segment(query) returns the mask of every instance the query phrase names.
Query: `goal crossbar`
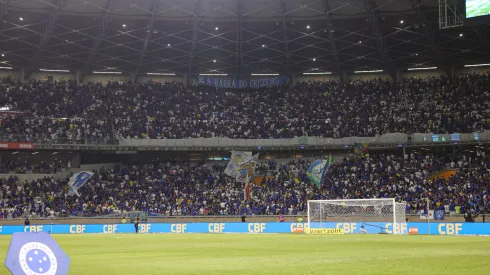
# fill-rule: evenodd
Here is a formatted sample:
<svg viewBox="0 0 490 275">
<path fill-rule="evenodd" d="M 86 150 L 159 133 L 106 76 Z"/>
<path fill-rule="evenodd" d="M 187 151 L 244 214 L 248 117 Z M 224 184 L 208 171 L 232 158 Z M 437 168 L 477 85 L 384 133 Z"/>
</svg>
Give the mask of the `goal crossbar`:
<svg viewBox="0 0 490 275">
<path fill-rule="evenodd" d="M 308 200 L 308 233 L 314 228 L 325 229 L 332 228 L 336 229 L 343 228 L 343 233 L 351 233 L 372 234 L 377 233 L 386 234 L 384 233 L 396 234 L 400 233 L 398 223 L 405 223 L 405 209 L 406 203 L 402 203 L 396 202 L 394 198 L 384 198 L 382 199 L 356 199 L 334 200 Z"/>
</svg>

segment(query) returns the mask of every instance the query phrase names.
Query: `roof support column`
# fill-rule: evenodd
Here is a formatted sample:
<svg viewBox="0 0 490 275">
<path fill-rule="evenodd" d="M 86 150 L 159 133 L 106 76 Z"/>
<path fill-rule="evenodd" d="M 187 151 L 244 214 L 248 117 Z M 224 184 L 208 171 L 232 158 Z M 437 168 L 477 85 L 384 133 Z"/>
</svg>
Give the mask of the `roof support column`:
<svg viewBox="0 0 490 275">
<path fill-rule="evenodd" d="M 284 52 L 286 60 L 286 66 L 285 70 L 287 75 L 291 74 L 290 73 L 290 69 L 289 67 L 290 63 L 290 59 L 289 44 L 288 35 L 286 9 L 284 0 L 281 0 L 280 3 L 281 3 L 282 21 L 283 38 L 284 46 Z"/>
<path fill-rule="evenodd" d="M 324 17 L 326 28 L 326 30 L 332 54 L 334 58 L 335 63 L 334 68 L 340 75 L 341 82 L 344 83 L 345 81 L 344 76 L 343 69 L 340 63 L 340 59 L 338 54 L 334 31 L 332 28 L 332 24 L 330 18 L 330 12 L 331 10 L 329 5 L 328 0 L 324 0 Z"/>
<path fill-rule="evenodd" d="M 49 9 L 49 17 L 48 21 L 47 26 L 42 35 L 40 41 L 39 46 L 34 49 L 34 52 L 28 63 L 27 68 L 27 73 L 29 76 L 31 71 L 38 63 L 42 50 L 47 46 L 48 42 L 52 35 L 55 31 L 58 21 L 59 15 L 59 11 L 63 9 L 64 5 L 64 0 L 52 0 L 52 4 Z"/>
<path fill-rule="evenodd" d="M 92 49 L 89 54 L 84 70 L 82 73 L 81 77 L 81 81 L 83 81 L 84 76 L 88 71 L 89 73 L 94 57 L 94 56 L 97 51 L 98 50 L 101 43 L 104 39 L 105 38 L 108 25 L 110 18 L 112 7 L 113 0 L 107 0 L 107 2 L 104 11 L 101 25 L 99 34 L 94 42 Z"/>
<path fill-rule="evenodd" d="M 427 26 L 428 23 L 425 17 L 423 3 L 419 0 L 411 0 L 412 6 L 416 13 L 418 18 L 418 22 L 424 36 L 427 42 L 434 54 L 433 56 L 435 61 L 436 65 L 445 72 L 448 77 L 452 78 L 451 76 L 452 74 L 449 67 L 441 56 L 438 44 L 434 41 L 434 37 L 430 32 Z"/>
<path fill-rule="evenodd" d="M 188 77 L 187 80 L 192 75 L 193 71 L 193 65 L 194 55 L 196 47 L 198 37 L 199 27 L 199 17 L 201 0 L 195 0 L 194 5 L 194 12 L 193 33 L 193 38 L 191 47 L 190 51 L 188 69 L 187 73 Z M 189 83 L 186 82 L 187 86 Z"/>
<path fill-rule="evenodd" d="M 148 27 L 143 46 L 141 51 L 140 54 L 138 65 L 135 74 L 137 78 L 138 75 L 141 67 L 148 47 L 148 45 L 152 37 L 154 24 L 156 16 L 158 6 L 158 2 L 157 0 L 153 0 L 153 2 L 151 10 L 151 15 L 149 16 L 148 23 Z"/>
<path fill-rule="evenodd" d="M 239 78 L 242 77 L 242 71 L 243 61 L 242 57 L 243 57 L 242 51 L 243 47 L 242 34 L 242 26 L 241 5 L 241 0 L 237 0 L 236 2 L 237 18 L 237 51 L 236 58 L 237 56 L 236 65 L 236 75 L 237 79 L 241 79 Z"/>
<path fill-rule="evenodd" d="M 378 50 L 383 60 L 385 66 L 393 80 L 397 79 L 396 69 L 394 65 L 390 55 L 385 45 L 384 37 L 380 29 L 379 18 L 379 13 L 376 5 L 375 0 L 363 0 L 366 9 L 368 13 L 369 19 L 372 24 L 372 30 L 374 35 L 376 39 L 377 45 Z"/>
</svg>

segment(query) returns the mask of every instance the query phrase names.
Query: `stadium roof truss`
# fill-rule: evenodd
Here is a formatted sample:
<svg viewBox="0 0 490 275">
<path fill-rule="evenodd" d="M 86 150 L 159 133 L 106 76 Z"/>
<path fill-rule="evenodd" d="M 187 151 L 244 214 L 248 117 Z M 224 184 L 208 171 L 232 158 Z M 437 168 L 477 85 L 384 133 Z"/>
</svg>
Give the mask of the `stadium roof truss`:
<svg viewBox="0 0 490 275">
<path fill-rule="evenodd" d="M 2 64 L 31 71 L 42 68 L 80 70 L 84 73 L 92 71 L 116 70 L 137 75 L 149 72 L 174 73 L 180 74 L 217 73 L 246 76 L 252 73 L 275 73 L 284 74 L 310 72 L 334 72 L 381 69 L 391 74 L 410 67 L 423 67 L 436 66 L 444 70 L 450 64 L 490 63 L 489 25 L 438 30 L 438 1 L 435 0 L 191 0 L 0 0 L 0 47 Z"/>
</svg>

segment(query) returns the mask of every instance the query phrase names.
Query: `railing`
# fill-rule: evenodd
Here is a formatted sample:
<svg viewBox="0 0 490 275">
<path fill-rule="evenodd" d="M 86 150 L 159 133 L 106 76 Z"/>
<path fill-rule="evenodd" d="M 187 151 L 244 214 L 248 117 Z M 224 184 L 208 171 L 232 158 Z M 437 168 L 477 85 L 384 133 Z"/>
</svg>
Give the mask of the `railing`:
<svg viewBox="0 0 490 275">
<path fill-rule="evenodd" d="M 17 135 L 15 136 L 0 136 L 0 142 L 28 142 L 36 144 L 49 145 L 114 145 L 118 143 L 118 141 L 112 138 L 107 137 L 105 138 L 100 138 L 86 137 L 80 140 L 74 139 L 61 138 L 57 138 L 53 139 L 45 137 L 30 137 Z"/>
<path fill-rule="evenodd" d="M 171 139 L 119 139 L 119 145 L 125 146 L 142 147 L 185 147 L 189 148 L 198 147 L 212 147 L 216 148 L 223 147 L 254 147 L 260 149 L 260 147 L 274 148 L 287 147 L 294 147 L 298 148 L 310 146 L 328 146 L 346 148 L 356 143 L 360 144 L 381 145 L 402 146 L 413 144 L 427 145 L 436 144 L 467 143 L 485 141 L 490 141 L 490 131 L 486 131 L 482 133 L 454 134 L 429 134 L 418 133 L 414 134 L 392 133 L 374 137 L 349 137 L 336 139 L 332 138 L 310 137 L 300 137 L 288 139 L 240 139 L 218 138 Z"/>
<path fill-rule="evenodd" d="M 330 148 L 334 149 L 345 148 L 349 148 L 355 144 L 368 144 L 372 147 L 394 147 L 439 145 L 450 144 L 468 144 L 475 143 L 490 142 L 490 130 L 479 133 L 450 134 L 414 133 L 416 134 L 393 133 L 386 134 L 374 137 L 349 137 L 336 139 L 332 138 L 312 137 L 299 137 L 287 139 L 241 139 L 219 138 L 200 138 L 178 139 L 114 139 L 109 137 L 103 138 L 95 138 L 87 137 L 81 140 L 69 139 L 57 139 L 39 138 L 33 139 L 20 136 L 0 136 L 0 142 L 31 142 L 37 145 L 44 145 L 38 147 L 72 145 L 85 145 L 92 146 L 115 145 L 122 148 L 134 147 L 145 148 L 160 148 L 186 150 L 198 148 L 232 148 L 236 149 L 243 148 L 254 148 L 259 150 L 263 148 L 298 148 L 302 149 L 307 148 Z"/>
<path fill-rule="evenodd" d="M 200 221 L 204 222 L 212 220 L 212 221 L 227 220 L 240 220 L 242 216 L 238 215 L 209 215 L 187 216 L 148 216 L 148 220 L 157 220 L 163 222 L 172 222 L 176 220 L 183 219 L 191 219 Z M 100 220 L 120 220 L 125 215 L 121 214 L 120 216 L 94 216 L 90 217 L 78 216 L 56 217 L 46 217 L 30 218 L 31 221 L 52 221 L 54 222 L 64 220 L 68 221 L 79 220 L 91 220 L 95 221 Z M 252 218 L 255 219 L 278 219 L 279 215 L 249 215 L 245 217 L 248 219 Z M 284 215 L 285 219 L 292 219 L 296 220 L 300 217 L 306 220 L 307 216 L 306 214 L 303 215 Z M 446 214 L 444 218 L 464 218 L 464 214 Z M 0 225 L 2 221 L 24 221 L 24 218 L 9 218 L 7 219 L 0 219 Z M 410 219 L 420 219 L 420 214 L 406 214 L 406 217 Z"/>
</svg>

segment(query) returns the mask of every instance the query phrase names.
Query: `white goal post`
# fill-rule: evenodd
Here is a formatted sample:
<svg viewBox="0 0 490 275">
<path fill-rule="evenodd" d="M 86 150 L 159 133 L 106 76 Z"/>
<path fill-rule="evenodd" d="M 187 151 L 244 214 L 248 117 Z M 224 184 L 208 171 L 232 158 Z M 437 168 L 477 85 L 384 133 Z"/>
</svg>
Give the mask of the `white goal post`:
<svg viewBox="0 0 490 275">
<path fill-rule="evenodd" d="M 384 199 L 356 199 L 334 200 L 308 200 L 308 221 L 306 233 L 315 234 L 407 234 L 405 219 L 406 203 L 404 202 L 399 203 L 392 198 Z"/>
</svg>

